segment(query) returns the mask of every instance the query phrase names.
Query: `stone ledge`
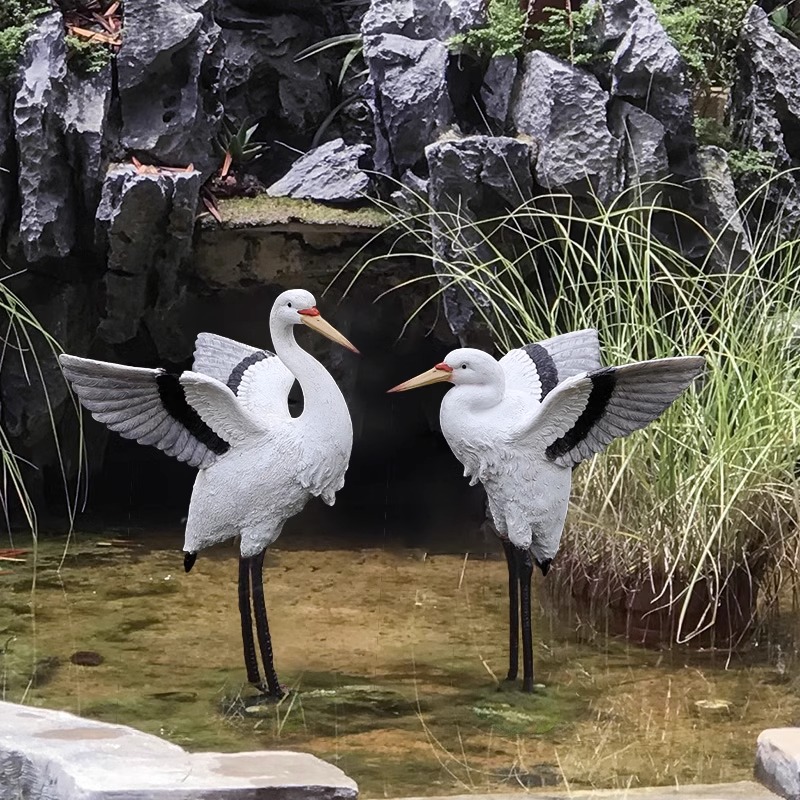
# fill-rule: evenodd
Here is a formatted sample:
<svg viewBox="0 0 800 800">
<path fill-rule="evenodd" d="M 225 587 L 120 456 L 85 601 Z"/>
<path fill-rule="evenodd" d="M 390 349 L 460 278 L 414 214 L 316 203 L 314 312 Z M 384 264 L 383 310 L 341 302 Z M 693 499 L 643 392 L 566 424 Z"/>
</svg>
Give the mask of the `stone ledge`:
<svg viewBox="0 0 800 800">
<path fill-rule="evenodd" d="M 128 727 L 103 723 L 77 717 L 67 713 L 0 702 L 0 800 L 16 800 L 20 797 L 80 800 L 212 800 L 355 800 L 358 793 L 356 784 L 339 769 L 309 754 L 286 751 L 258 751 L 232 754 L 210 753 L 188 753 L 178 746 Z"/>
<path fill-rule="evenodd" d="M 771 790 L 787 800 L 800 800 L 800 728 L 766 729 L 758 736 L 755 766 L 755 777 Z"/>
</svg>

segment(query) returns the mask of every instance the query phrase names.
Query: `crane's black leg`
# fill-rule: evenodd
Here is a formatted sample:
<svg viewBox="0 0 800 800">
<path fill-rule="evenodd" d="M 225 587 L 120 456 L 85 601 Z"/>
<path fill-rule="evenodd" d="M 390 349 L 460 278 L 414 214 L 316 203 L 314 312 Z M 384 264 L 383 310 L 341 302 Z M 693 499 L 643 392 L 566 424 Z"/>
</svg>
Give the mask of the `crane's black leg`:
<svg viewBox="0 0 800 800">
<path fill-rule="evenodd" d="M 265 676 L 268 688 L 267 695 L 279 700 L 285 693 L 279 682 L 274 666 L 272 647 L 268 624 L 263 588 L 263 574 L 264 550 L 259 555 L 250 559 L 250 571 L 251 575 L 256 628 Z"/>
<path fill-rule="evenodd" d="M 243 649 L 248 682 L 257 686 L 261 686 L 261 681 L 253 635 L 250 590 L 250 565 L 251 559 L 239 557 L 239 568 L 238 587 Z"/>
<path fill-rule="evenodd" d="M 533 692 L 534 681 L 533 666 L 532 640 L 531 603 L 531 581 L 533 570 L 533 562 L 529 551 L 517 550 L 516 554 L 520 587 L 521 603 L 522 635 L 523 684 L 522 690 L 529 693 Z"/>
<path fill-rule="evenodd" d="M 507 563 L 508 571 L 509 617 L 509 667 L 506 681 L 516 681 L 518 673 L 519 649 L 519 579 L 515 552 L 516 548 L 507 540 L 502 541 Z"/>
</svg>

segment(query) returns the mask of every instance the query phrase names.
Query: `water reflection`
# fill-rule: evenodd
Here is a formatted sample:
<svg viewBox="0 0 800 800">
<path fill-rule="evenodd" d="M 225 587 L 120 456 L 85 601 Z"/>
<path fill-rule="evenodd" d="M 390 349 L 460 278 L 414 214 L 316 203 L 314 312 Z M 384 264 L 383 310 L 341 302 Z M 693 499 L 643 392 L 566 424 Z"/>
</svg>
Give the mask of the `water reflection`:
<svg viewBox="0 0 800 800">
<path fill-rule="evenodd" d="M 3 674 L 4 697 L 64 709 L 160 734 L 190 749 L 234 750 L 276 747 L 309 751 L 336 762 L 358 781 L 366 797 L 515 789 L 566 782 L 571 786 L 618 786 L 736 780 L 750 777 L 755 738 L 762 728 L 795 724 L 800 716 L 790 648 L 751 648 L 746 655 L 637 648 L 611 636 L 574 608 L 558 613 L 540 591 L 537 595 L 534 635 L 537 678 L 548 686 L 543 694 L 528 698 L 499 682 L 506 669 L 506 572 L 495 542 L 477 535 L 467 542 L 448 529 L 427 549 L 370 547 L 335 530 L 325 537 L 312 536 L 314 513 L 311 509 L 303 532 L 288 533 L 266 554 L 265 583 L 279 674 L 295 691 L 279 705 L 253 706 L 244 678 L 236 601 L 236 549 L 231 544 L 203 553 L 190 576 L 183 573 L 180 530 L 152 532 L 117 530 L 77 535 L 58 574 L 65 541 L 49 540 L 39 543 L 34 593 L 32 561 L 0 563 L 0 643 L 4 643 Z M 98 666 L 82 666 L 69 660 L 76 651 L 90 651 L 103 657 Z M 373 545 L 381 545 L 382 533 L 375 530 Z"/>
</svg>

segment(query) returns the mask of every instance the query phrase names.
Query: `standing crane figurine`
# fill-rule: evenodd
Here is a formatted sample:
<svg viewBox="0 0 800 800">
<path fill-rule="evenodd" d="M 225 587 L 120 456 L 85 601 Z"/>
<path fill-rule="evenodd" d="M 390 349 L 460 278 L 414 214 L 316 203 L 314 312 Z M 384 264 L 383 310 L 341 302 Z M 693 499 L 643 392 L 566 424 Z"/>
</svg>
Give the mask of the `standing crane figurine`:
<svg viewBox="0 0 800 800">
<path fill-rule="evenodd" d="M 601 368 L 597 331 L 584 329 L 510 351 L 498 361 L 484 351 L 468 348 L 456 349 L 432 369 L 389 390 L 395 393 L 443 381 L 455 384 L 442 400 L 439 420 L 445 438 L 473 486 L 480 480 L 486 491 L 490 515 L 505 552 L 509 577 L 509 681 L 516 680 L 518 672 L 520 612 L 522 620 L 523 691 L 534 691 L 530 589 L 534 562 L 545 576 L 557 552 L 567 513 L 573 466 L 606 448 L 614 440 L 644 427 L 661 415 L 702 370 L 705 361 L 699 357 L 680 357 L 646 361 L 615 367 Z"/>
<path fill-rule="evenodd" d="M 264 550 L 279 537 L 285 521 L 300 512 L 312 495 L 331 505 L 343 484 L 352 446 L 352 425 L 345 399 L 329 372 L 295 342 L 294 328 L 301 323 L 358 354 L 354 346 L 319 315 L 313 295 L 301 289 L 280 293 L 271 310 L 269 325 L 275 353 L 257 349 L 214 334 L 201 333 L 196 340 L 193 369 L 175 376 L 161 369 L 143 369 L 62 355 L 60 363 L 82 405 L 98 420 L 124 437 L 155 447 L 199 469 L 192 492 L 185 534 L 185 571 L 190 572 L 199 550 L 240 535 L 239 602 L 245 663 L 249 681 L 270 697 L 278 699 L 285 694 L 275 671 L 263 589 Z M 288 393 L 297 378 L 305 400 L 302 414 L 294 419 L 288 410 Z M 262 684 L 255 647 L 251 614 L 254 618 L 266 683 Z"/>
</svg>

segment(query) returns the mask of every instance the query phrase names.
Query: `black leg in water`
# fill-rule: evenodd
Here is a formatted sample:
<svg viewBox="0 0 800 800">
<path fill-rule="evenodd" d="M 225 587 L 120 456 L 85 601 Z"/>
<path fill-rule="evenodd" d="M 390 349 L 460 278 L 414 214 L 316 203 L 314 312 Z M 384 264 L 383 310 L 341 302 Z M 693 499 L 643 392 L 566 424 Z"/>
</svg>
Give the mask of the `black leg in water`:
<svg viewBox="0 0 800 800">
<path fill-rule="evenodd" d="M 506 681 L 516 681 L 518 674 L 519 648 L 519 580 L 515 553 L 516 549 L 507 539 L 502 541 L 508 568 L 509 618 L 509 667 Z"/>
<path fill-rule="evenodd" d="M 263 588 L 263 574 L 264 550 L 259 555 L 250 559 L 250 568 L 256 625 L 256 629 L 268 690 L 267 694 L 272 698 L 280 699 L 285 693 L 279 682 L 274 666 L 272 647 L 268 624 Z"/>
<path fill-rule="evenodd" d="M 520 589 L 522 632 L 523 685 L 522 690 L 529 693 L 533 693 L 534 681 L 532 643 L 531 598 L 531 581 L 533 570 L 533 562 L 529 551 L 517 550 L 516 555 Z"/>
<path fill-rule="evenodd" d="M 261 686 L 261 681 L 256 652 L 252 626 L 251 598 L 250 587 L 250 563 L 252 559 L 240 557 L 239 564 L 238 590 L 239 594 L 239 606 L 244 656 L 248 682 L 257 686 Z"/>
</svg>

